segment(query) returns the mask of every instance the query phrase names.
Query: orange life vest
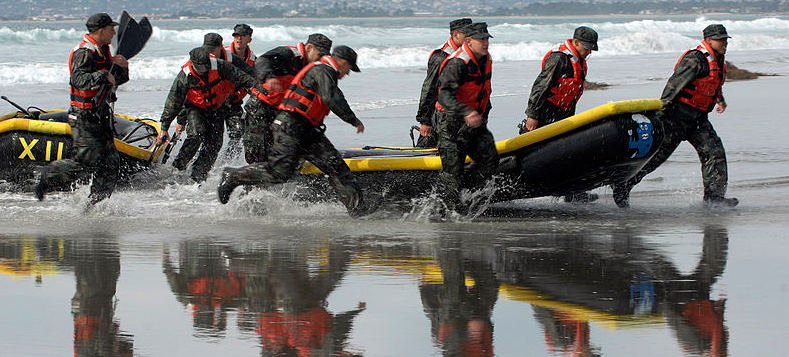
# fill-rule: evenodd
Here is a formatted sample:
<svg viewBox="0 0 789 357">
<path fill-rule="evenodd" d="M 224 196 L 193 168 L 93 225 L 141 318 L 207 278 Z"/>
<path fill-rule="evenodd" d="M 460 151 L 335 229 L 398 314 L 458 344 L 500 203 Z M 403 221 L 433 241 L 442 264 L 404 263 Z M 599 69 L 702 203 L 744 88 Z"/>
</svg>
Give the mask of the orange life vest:
<svg viewBox="0 0 789 357">
<path fill-rule="evenodd" d="M 320 125 L 325 117 L 330 112 L 330 108 L 323 102 L 313 89 L 303 86 L 302 79 L 311 68 L 318 65 L 324 65 L 328 66 L 338 73 L 340 68 L 331 56 L 324 55 L 320 60 L 309 64 L 302 69 L 294 78 L 285 93 L 282 102 L 279 106 L 279 110 L 291 111 L 299 114 L 305 117 L 316 127 Z"/>
<path fill-rule="evenodd" d="M 282 76 L 276 76 L 276 79 L 279 81 L 281 90 L 275 92 L 267 83 L 261 83 L 264 89 L 266 89 L 265 96 L 262 100 L 272 106 L 277 107 L 280 105 L 284 97 L 286 89 L 292 82 L 295 76 L 291 74 L 287 74 Z M 296 58 L 306 58 L 305 48 L 303 43 L 300 43 L 296 46 L 287 46 L 293 53 Z"/>
<path fill-rule="evenodd" d="M 256 57 L 251 50 L 248 45 L 242 59 L 249 65 L 254 68 L 254 65 Z M 236 103 L 242 102 L 247 93 L 244 89 L 237 89 L 231 97 L 231 102 Z M 234 54 L 234 44 L 231 43 L 231 45 L 224 47 L 224 60 L 232 63 L 232 59 Z"/>
<path fill-rule="evenodd" d="M 255 330 L 261 337 L 263 347 L 266 351 L 277 352 L 274 354 L 280 354 L 286 351 L 295 356 L 303 357 L 316 356 L 315 350 L 325 348 L 331 348 L 331 346 L 326 346 L 332 329 L 333 322 L 333 315 L 321 307 L 316 307 L 307 311 L 296 313 L 287 313 L 275 311 L 261 313 Z"/>
<path fill-rule="evenodd" d="M 187 291 L 194 298 L 196 303 L 203 306 L 209 305 L 213 307 L 221 307 L 225 304 L 239 297 L 246 284 L 246 277 L 242 274 L 233 271 L 229 271 L 226 276 L 206 276 L 193 279 L 188 282 Z"/>
<path fill-rule="evenodd" d="M 697 48 L 686 51 L 680 58 L 675 66 L 675 70 L 685 55 L 690 51 L 697 50 L 704 54 L 709 66 L 709 73 L 706 77 L 698 78 L 692 82 L 692 85 L 686 86 L 678 97 L 678 101 L 706 112 L 710 112 L 721 97 L 721 89 L 725 81 L 727 73 L 727 67 L 724 62 L 724 66 L 720 67 L 714 52 L 706 41 L 703 41 Z"/>
<path fill-rule="evenodd" d="M 186 97 L 187 101 L 198 108 L 205 109 L 215 110 L 223 104 L 233 92 L 235 86 L 231 82 L 220 78 L 217 61 L 215 57 L 211 56 L 210 61 L 210 68 L 208 72 L 208 83 L 195 73 L 199 73 L 194 69 L 190 59 L 182 68 L 183 72 L 190 77 L 189 83 L 197 83 L 192 85 L 187 92 Z"/>
<path fill-rule="evenodd" d="M 111 63 L 111 55 L 108 49 L 105 53 L 101 48 L 87 33 L 83 37 L 82 42 L 71 51 L 69 57 L 69 74 L 72 70 L 72 60 L 74 52 L 79 49 L 87 49 L 92 52 L 97 57 L 96 68 L 98 70 L 109 70 Z M 98 88 L 93 88 L 85 90 L 81 90 L 76 88 L 70 84 L 70 105 L 78 107 L 82 109 L 89 109 L 93 108 L 93 98 L 98 94 Z"/>
<path fill-rule="evenodd" d="M 459 45 L 458 47 L 454 42 L 450 36 L 450 39 L 444 44 L 440 47 L 436 48 L 432 53 L 431 51 L 430 57 L 432 57 L 437 51 L 441 51 L 447 54 L 448 55 L 450 55 L 459 49 Z"/>
<path fill-rule="evenodd" d="M 458 87 L 457 97 L 458 101 L 481 114 L 482 114 L 487 107 L 491 92 L 492 62 L 488 54 L 486 63 L 483 64 L 485 69 L 483 73 L 480 65 L 468 46 L 465 44 L 448 57 L 441 65 L 439 69 L 439 76 L 447 62 L 454 58 L 460 58 L 465 63 L 467 67 L 473 62 L 476 66 L 477 71 L 473 73 L 469 70 L 467 81 Z M 445 111 L 444 107 L 437 101 L 436 104 L 436 109 L 440 111 Z M 439 87 L 439 95 L 441 90 Z"/>
<path fill-rule="evenodd" d="M 573 46 L 569 38 L 566 42 L 551 50 L 544 56 L 541 66 L 544 68 L 545 61 L 553 52 L 562 52 L 569 56 L 573 69 L 574 74 L 572 78 L 559 78 L 554 86 L 550 88 L 552 95 L 547 98 L 548 101 L 563 110 L 567 110 L 571 108 L 574 103 L 576 103 L 583 93 L 583 87 L 585 80 L 587 70 L 586 61 L 582 59 Z"/>
</svg>

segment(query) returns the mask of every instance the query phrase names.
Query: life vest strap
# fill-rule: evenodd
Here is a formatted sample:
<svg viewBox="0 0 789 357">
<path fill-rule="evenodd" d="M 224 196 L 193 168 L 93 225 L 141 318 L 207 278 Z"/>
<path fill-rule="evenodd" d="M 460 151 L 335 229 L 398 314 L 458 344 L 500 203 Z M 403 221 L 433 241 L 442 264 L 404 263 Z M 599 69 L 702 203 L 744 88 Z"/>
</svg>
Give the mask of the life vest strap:
<svg viewBox="0 0 789 357">
<path fill-rule="evenodd" d="M 299 86 L 294 84 L 293 84 L 289 86 L 290 90 L 304 97 L 308 100 L 310 101 L 314 100 L 315 96 L 314 94 Z"/>
<path fill-rule="evenodd" d="M 309 107 L 305 104 L 293 99 L 292 99 L 288 97 L 284 98 L 281 104 L 284 106 L 289 106 L 294 107 L 304 112 L 306 112 L 307 111 Z"/>
</svg>

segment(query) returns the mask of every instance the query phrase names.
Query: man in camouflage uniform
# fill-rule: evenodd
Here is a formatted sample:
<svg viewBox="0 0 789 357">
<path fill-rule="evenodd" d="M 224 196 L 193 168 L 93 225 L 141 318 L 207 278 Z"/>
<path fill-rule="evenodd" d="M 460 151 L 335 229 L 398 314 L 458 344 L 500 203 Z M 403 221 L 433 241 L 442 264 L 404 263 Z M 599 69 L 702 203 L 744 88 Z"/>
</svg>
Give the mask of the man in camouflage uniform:
<svg viewBox="0 0 789 357">
<path fill-rule="evenodd" d="M 323 56 L 319 62 L 313 62 L 301 70 L 295 77 L 280 106 L 280 111 L 273 123 L 274 141 L 268 161 L 250 165 L 237 169 L 225 168 L 218 190 L 218 197 L 221 203 L 227 203 L 234 188 L 240 185 L 272 185 L 286 182 L 296 173 L 303 157 L 307 159 L 330 178 L 330 182 L 334 187 L 340 200 L 346 207 L 351 215 L 360 214 L 362 194 L 353 175 L 337 150 L 324 134 L 325 128 L 323 120 L 330 110 L 344 121 L 356 127 L 357 133 L 364 132 L 364 126 L 351 109 L 337 83 L 351 71 L 360 72 L 356 63 L 357 53 L 348 46 L 337 46 L 331 56 Z"/>
<path fill-rule="evenodd" d="M 521 134 L 575 115 L 577 103 L 583 93 L 583 89 L 587 72 L 587 64 L 586 60 L 591 53 L 598 50 L 598 35 L 596 31 L 586 26 L 581 26 L 575 29 L 573 37 L 548 52 L 543 59 L 542 68 L 532 87 L 526 111 L 527 118 L 519 126 Z M 586 192 L 575 193 L 564 197 L 565 202 L 587 203 L 599 199 L 598 195 Z"/>
<path fill-rule="evenodd" d="M 550 50 L 543 59 L 542 68 L 532 87 L 526 111 L 527 119 L 519 126 L 521 134 L 569 117 L 575 114 L 577 102 L 582 94 L 586 76 L 586 60 L 591 53 L 598 50 L 598 33 L 585 25 L 575 29 L 573 37 L 556 48 Z M 570 91 L 566 99 L 562 98 Z M 576 73 L 575 68 L 581 69 Z"/>
<path fill-rule="evenodd" d="M 263 89 L 254 78 L 226 61 L 217 58 L 222 49 L 221 38 L 218 34 L 213 33 L 205 36 L 208 44 L 190 51 L 190 59 L 175 78 L 167 98 L 161 118 L 161 131 L 157 142 L 166 141 L 169 137 L 168 130 L 174 118 L 178 117 L 175 131 L 181 133 L 186 126 L 188 135 L 173 163 L 174 167 L 183 170 L 196 152 L 198 156 L 193 164 L 191 178 L 198 183 L 204 181 L 213 165 L 222 146 L 224 130 L 224 121 L 218 111 L 236 88 L 248 89 L 252 95 L 261 96 Z M 186 115 L 178 115 L 184 108 Z M 210 80 L 215 75 L 218 80 Z"/>
<path fill-rule="evenodd" d="M 251 29 L 247 24 L 235 25 L 234 41 L 229 47 L 222 48 L 222 37 L 215 33 L 207 33 L 204 37 L 203 47 L 216 57 L 232 64 L 250 76 L 254 76 L 254 59 L 248 60 L 254 56 L 248 46 L 236 53 L 243 43 L 245 47 L 251 40 Z M 247 91 L 242 88 L 236 88 L 236 90 L 221 107 L 217 109 L 219 118 L 224 118 L 227 127 L 229 140 L 226 152 L 226 160 L 230 160 L 238 151 L 239 141 L 244 130 L 243 119 L 243 110 L 241 106 Z M 184 170 L 197 152 L 196 147 L 194 150 L 182 151 L 181 160 L 172 164 L 179 170 Z M 187 111 L 184 107 L 178 115 L 179 121 L 186 121 Z M 248 35 L 235 36 L 239 31 Z"/>
<path fill-rule="evenodd" d="M 420 136 L 416 144 L 417 147 L 435 147 L 437 143 L 437 135 L 432 129 L 435 125 L 434 120 L 435 104 L 437 100 L 438 86 L 438 76 L 439 68 L 446 58 L 457 50 L 465 42 L 465 27 L 473 22 L 468 17 L 451 21 L 449 26 L 450 36 L 446 43 L 432 52 L 429 57 L 427 67 L 427 74 L 422 86 L 416 119 L 420 126 Z"/>
<path fill-rule="evenodd" d="M 265 161 L 270 152 L 273 138 L 272 124 L 278 112 L 278 107 L 286 90 L 294 76 L 307 64 L 317 61 L 324 55 L 329 53 L 333 42 L 322 33 L 310 34 L 306 43 L 300 43 L 295 46 L 280 46 L 270 50 L 256 59 L 255 64 L 256 78 L 267 90 L 265 99 L 250 98 L 245 107 L 247 113 L 245 122 L 247 126 L 244 141 L 245 159 L 248 164 L 252 164 Z"/>
<path fill-rule="evenodd" d="M 114 144 L 113 129 L 113 114 L 111 108 L 97 108 L 93 98 L 99 94 L 99 88 L 110 85 L 115 86 L 125 83 L 129 80 L 127 60 L 121 55 L 111 56 L 109 46 L 115 33 L 116 23 L 105 13 L 90 15 L 86 23 L 89 33 L 84 36 L 81 44 L 72 51 L 69 59 L 71 98 L 69 112 L 69 123 L 72 128 L 73 145 L 75 152 L 74 159 L 57 160 L 43 169 L 40 180 L 34 192 L 39 200 L 43 199 L 50 186 L 56 183 L 74 181 L 87 172 L 94 174 L 88 203 L 92 205 L 110 196 L 114 190 L 119 176 L 120 158 Z M 115 95 L 110 91 L 106 95 Z"/>
<path fill-rule="evenodd" d="M 242 107 L 243 100 L 247 93 L 242 89 L 238 89 L 228 100 L 226 105 L 222 108 L 228 134 L 228 144 L 225 153 L 225 159 L 230 160 L 237 155 L 240 151 L 241 140 L 245 130 L 244 115 L 244 111 Z M 224 56 L 219 58 L 232 63 L 248 74 L 255 76 L 254 65 L 256 58 L 249 45 L 252 40 L 253 29 L 248 24 L 238 24 L 234 26 L 233 40 L 229 46 L 225 47 Z"/>
<path fill-rule="evenodd" d="M 442 163 L 442 170 L 439 177 L 438 191 L 448 209 L 462 212 L 464 208 L 460 200 L 460 192 L 466 156 L 470 156 L 475 163 L 476 169 L 467 175 L 472 186 L 477 185 L 489 179 L 496 173 L 499 159 L 492 133 L 487 128 L 488 115 L 491 109 L 490 99 L 491 87 L 492 64 L 488 51 L 489 35 L 486 23 L 482 22 L 468 25 L 463 46 L 446 60 L 439 70 L 439 89 L 435 115 L 439 126 L 438 150 Z"/>
<path fill-rule="evenodd" d="M 666 161 L 682 141 L 687 141 L 694 147 L 701 161 L 704 190 L 704 202 L 709 206 L 719 205 L 732 207 L 738 204 L 737 198 L 725 198 L 728 178 L 726 157 L 722 142 L 709 121 L 708 115 L 717 104 L 716 112 L 723 113 L 727 106 L 722 93 L 722 88 L 726 75 L 725 55 L 729 37 L 724 26 L 719 24 L 712 24 L 703 29 L 703 40 L 701 45 L 684 53 L 678 62 L 662 93 L 663 108 L 658 114 L 662 121 L 664 129 L 664 140 L 656 153 L 644 167 L 632 178 L 627 181 L 612 185 L 615 203 L 622 208 L 629 207 L 629 193 L 636 184 Z"/>
</svg>

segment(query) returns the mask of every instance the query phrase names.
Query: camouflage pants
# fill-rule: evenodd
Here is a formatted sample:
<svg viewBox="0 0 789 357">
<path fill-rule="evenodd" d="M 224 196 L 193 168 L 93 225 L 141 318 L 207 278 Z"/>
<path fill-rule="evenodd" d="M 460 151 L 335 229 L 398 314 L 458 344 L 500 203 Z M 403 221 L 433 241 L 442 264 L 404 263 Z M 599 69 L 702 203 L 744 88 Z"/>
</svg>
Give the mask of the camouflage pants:
<svg viewBox="0 0 789 357">
<path fill-rule="evenodd" d="M 240 104 L 225 105 L 219 112 L 219 117 L 225 119 L 225 124 L 228 135 L 228 144 L 225 156 L 226 159 L 229 160 L 236 156 L 241 150 L 241 140 L 245 131 L 244 112 L 240 105 Z"/>
<path fill-rule="evenodd" d="M 241 185 L 262 185 L 267 186 L 286 182 L 297 173 L 302 157 L 313 164 L 329 177 L 330 184 L 334 187 L 339 199 L 347 208 L 349 212 L 358 207 L 362 199 L 362 193 L 352 173 L 337 150 L 325 135 L 304 118 L 289 112 L 283 111 L 277 116 L 272 128 L 274 141 L 271 148 L 271 153 L 266 162 L 261 162 L 246 166 L 234 171 L 232 178 Z"/>
<path fill-rule="evenodd" d="M 49 164 L 42 174 L 42 180 L 49 186 L 63 183 L 72 182 L 83 177 L 87 174 L 93 174 L 93 180 L 89 197 L 91 203 L 95 203 L 111 196 L 116 186 L 119 176 L 120 158 L 114 143 L 112 131 L 108 121 L 95 122 L 88 111 L 70 111 L 70 115 L 76 116 L 76 121 L 69 119 L 72 129 L 72 136 L 74 144 L 74 158 L 55 161 Z"/>
<path fill-rule="evenodd" d="M 439 113 L 438 151 L 442 162 L 442 168 L 439 178 L 438 191 L 448 208 L 455 210 L 456 205 L 460 203 L 459 193 L 462 186 L 476 186 L 483 183 L 494 175 L 498 169 L 499 158 L 494 139 L 492 134 L 485 125 L 475 128 L 469 128 L 464 124 L 462 119 L 455 118 L 443 113 Z M 465 164 L 465 159 L 467 155 L 475 162 L 468 172 L 464 172 Z M 467 180 L 464 185 L 463 178 Z"/>
<path fill-rule="evenodd" d="M 224 125 L 224 121 L 216 113 L 196 108 L 187 108 L 186 112 L 187 118 L 187 135 L 178 154 L 173 162 L 173 166 L 179 170 L 184 170 L 195 155 L 197 155 L 192 168 L 191 178 L 196 182 L 203 182 L 207 177 L 216 160 L 223 143 Z"/>
<path fill-rule="evenodd" d="M 245 115 L 246 129 L 243 139 L 246 163 L 252 164 L 266 161 L 271 149 L 273 138 L 272 124 L 278 112 L 276 108 L 256 98 L 252 98 L 247 102 Z"/>
<path fill-rule="evenodd" d="M 726 156 L 722 141 L 715 131 L 708 119 L 708 115 L 697 110 L 683 105 L 675 105 L 670 110 L 660 115 L 663 122 L 665 135 L 662 143 L 656 153 L 644 167 L 632 178 L 626 182 L 618 185 L 624 185 L 628 192 L 648 174 L 654 171 L 669 158 L 682 141 L 688 141 L 695 149 L 701 162 L 702 176 L 705 196 L 725 196 L 728 180 Z"/>
</svg>

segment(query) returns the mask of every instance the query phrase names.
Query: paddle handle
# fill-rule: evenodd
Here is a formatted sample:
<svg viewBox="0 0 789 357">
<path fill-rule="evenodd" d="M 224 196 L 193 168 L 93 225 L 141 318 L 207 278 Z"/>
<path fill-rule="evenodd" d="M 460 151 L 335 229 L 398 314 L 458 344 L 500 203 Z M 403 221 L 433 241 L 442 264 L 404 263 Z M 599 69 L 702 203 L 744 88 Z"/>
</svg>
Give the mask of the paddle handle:
<svg viewBox="0 0 789 357">
<path fill-rule="evenodd" d="M 32 118 L 34 118 L 33 117 L 30 112 L 20 106 L 14 102 L 10 100 L 10 99 L 3 95 L 4 96 L 0 96 L 0 99 L 2 99 L 8 102 L 13 106 L 20 110 L 23 113 L 27 115 Z"/>
</svg>

